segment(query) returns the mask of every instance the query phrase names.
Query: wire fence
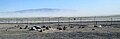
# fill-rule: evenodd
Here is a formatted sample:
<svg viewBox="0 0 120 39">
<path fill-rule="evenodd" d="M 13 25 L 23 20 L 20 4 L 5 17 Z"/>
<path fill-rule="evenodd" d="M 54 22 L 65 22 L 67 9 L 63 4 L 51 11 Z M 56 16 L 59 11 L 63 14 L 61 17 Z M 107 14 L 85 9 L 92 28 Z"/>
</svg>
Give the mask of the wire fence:
<svg viewBox="0 0 120 39">
<path fill-rule="evenodd" d="M 99 24 L 119 24 L 120 18 L 120 17 L 111 17 L 105 16 L 97 17 L 93 16 L 95 17 L 41 17 L 27 18 L 0 18 L 0 23 L 36 23 L 49 22 L 59 22 L 57 23 L 64 22 L 68 22 L 66 23 L 70 22 L 69 23 L 73 22 L 77 22 L 78 24 L 78 22 L 82 24 L 84 24 L 86 21 L 86 24 L 91 24 L 92 21 L 92 24 L 96 25 Z"/>
</svg>

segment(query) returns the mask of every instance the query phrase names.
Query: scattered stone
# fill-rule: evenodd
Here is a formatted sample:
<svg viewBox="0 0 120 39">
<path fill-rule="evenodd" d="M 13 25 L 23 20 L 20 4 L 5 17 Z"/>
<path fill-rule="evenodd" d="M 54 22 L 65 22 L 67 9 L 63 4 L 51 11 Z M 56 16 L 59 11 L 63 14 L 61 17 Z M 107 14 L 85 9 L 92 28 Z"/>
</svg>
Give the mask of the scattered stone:
<svg viewBox="0 0 120 39">
<path fill-rule="evenodd" d="M 46 27 L 46 30 L 49 30 L 49 27 Z"/>
<path fill-rule="evenodd" d="M 66 30 L 67 27 L 66 28 L 64 25 L 63 30 Z"/>
<path fill-rule="evenodd" d="M 37 26 L 33 26 L 37 29 L 41 29 L 41 28 Z"/>
<path fill-rule="evenodd" d="M 5 31 L 8 31 L 8 29 L 5 29 Z"/>
<path fill-rule="evenodd" d="M 59 29 L 59 27 L 56 28 Z"/>
<path fill-rule="evenodd" d="M 40 28 L 45 28 L 47 26 L 43 26 Z"/>
<path fill-rule="evenodd" d="M 91 29 L 94 30 L 96 29 Z"/>
<path fill-rule="evenodd" d="M 96 25 L 94 25 L 94 27 L 99 27 Z"/>
<path fill-rule="evenodd" d="M 39 32 L 43 32 L 41 29 Z"/>
<path fill-rule="evenodd" d="M 82 27 L 80 28 L 84 28 L 86 27 Z"/>
<path fill-rule="evenodd" d="M 22 27 L 18 28 L 21 29 L 22 29 Z"/>
<path fill-rule="evenodd" d="M 15 27 L 19 27 L 19 25 L 15 25 Z"/>
<path fill-rule="evenodd" d="M 80 28 L 81 28 L 81 26 L 77 27 Z"/>
<path fill-rule="evenodd" d="M 27 29 L 29 27 L 27 26 L 26 25 L 24 29 Z"/>
<path fill-rule="evenodd" d="M 70 28 L 75 28 L 72 26 L 70 26 Z"/>
<path fill-rule="evenodd" d="M 59 28 L 59 30 L 62 30 L 62 28 Z"/>
<path fill-rule="evenodd" d="M 51 28 L 51 26 L 48 27 Z"/>
<path fill-rule="evenodd" d="M 29 30 L 35 30 L 32 26 Z"/>
</svg>

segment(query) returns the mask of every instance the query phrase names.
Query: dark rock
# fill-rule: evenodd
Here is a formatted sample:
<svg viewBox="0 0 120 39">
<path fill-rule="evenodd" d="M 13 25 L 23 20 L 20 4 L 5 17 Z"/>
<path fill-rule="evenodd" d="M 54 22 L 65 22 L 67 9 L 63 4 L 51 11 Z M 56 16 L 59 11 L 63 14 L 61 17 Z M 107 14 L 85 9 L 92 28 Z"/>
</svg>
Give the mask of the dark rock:
<svg viewBox="0 0 120 39">
<path fill-rule="evenodd" d="M 82 27 L 80 28 L 84 28 L 86 27 Z"/>
<path fill-rule="evenodd" d="M 42 29 L 40 27 L 34 26 L 36 29 Z"/>
<path fill-rule="evenodd" d="M 29 27 L 27 26 L 26 25 L 24 29 L 27 29 Z"/>
<path fill-rule="evenodd" d="M 70 28 L 75 28 L 72 26 L 70 26 Z"/>
<path fill-rule="evenodd" d="M 46 26 L 42 26 L 41 28 L 46 28 Z"/>
<path fill-rule="evenodd" d="M 22 29 L 22 27 L 18 28 L 21 29 Z"/>
<path fill-rule="evenodd" d="M 59 30 L 62 30 L 62 28 L 59 28 Z"/>
<path fill-rule="evenodd" d="M 96 29 L 91 29 L 94 30 Z"/>
<path fill-rule="evenodd" d="M 46 30 L 49 30 L 49 27 L 46 27 Z"/>
<path fill-rule="evenodd" d="M 66 30 L 67 27 L 66 28 L 64 25 L 63 30 Z"/>
<path fill-rule="evenodd" d="M 43 30 L 38 31 L 41 32 L 43 32 Z"/>
<path fill-rule="evenodd" d="M 98 27 L 96 24 L 94 27 Z"/>
</svg>

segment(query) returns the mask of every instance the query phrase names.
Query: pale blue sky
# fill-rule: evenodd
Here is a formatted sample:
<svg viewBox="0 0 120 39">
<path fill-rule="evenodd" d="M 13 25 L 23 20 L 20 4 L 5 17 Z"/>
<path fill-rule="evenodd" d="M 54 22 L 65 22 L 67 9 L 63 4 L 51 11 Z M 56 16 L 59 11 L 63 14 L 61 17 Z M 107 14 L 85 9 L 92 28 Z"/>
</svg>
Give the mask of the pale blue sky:
<svg viewBox="0 0 120 39">
<path fill-rule="evenodd" d="M 84 16 L 88 16 L 85 14 L 89 14 L 90 16 L 94 15 L 92 16 L 97 15 L 107 15 L 120 14 L 120 0 L 0 0 L 0 12 L 15 11 L 21 10 L 32 9 L 48 8 L 52 8 L 63 9 L 70 9 L 77 10 L 80 12 L 75 14 L 81 14 L 81 17 L 83 15 Z M 1 16 L 3 14 L 1 13 L 0 13 Z M 69 14 L 73 14 L 74 17 L 74 14 L 72 13 Z"/>
</svg>

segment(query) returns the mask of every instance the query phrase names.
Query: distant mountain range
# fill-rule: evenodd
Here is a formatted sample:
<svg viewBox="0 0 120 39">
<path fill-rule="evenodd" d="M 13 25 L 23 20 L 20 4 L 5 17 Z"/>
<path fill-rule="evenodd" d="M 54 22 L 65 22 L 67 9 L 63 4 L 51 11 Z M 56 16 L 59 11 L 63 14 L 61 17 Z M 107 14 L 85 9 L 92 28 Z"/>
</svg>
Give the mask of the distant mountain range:
<svg viewBox="0 0 120 39">
<path fill-rule="evenodd" d="M 41 8 L 41 9 L 26 9 L 26 10 L 8 11 L 8 12 L 0 12 L 1 14 L 0 15 L 1 17 L 59 17 L 59 16 L 73 16 L 73 13 L 74 13 L 74 16 L 77 16 L 79 12 L 77 12 L 77 10 L 71 10 L 71 9 Z M 11 14 L 12 14 L 12 15 Z M 77 14 L 77 15 L 76 15 Z"/>
<path fill-rule="evenodd" d="M 39 9 L 28 9 L 24 10 L 12 11 L 0 12 L 1 13 L 21 13 L 34 12 L 51 12 L 60 11 L 64 11 L 64 9 L 58 9 L 46 8 L 43 8 Z"/>
<path fill-rule="evenodd" d="M 12 11 L 4 12 L 0 12 L 1 13 L 33 13 L 36 12 L 34 13 L 46 12 L 59 12 L 57 13 L 62 12 L 73 12 L 77 10 L 64 9 L 59 9 L 47 8 L 42 8 L 40 9 L 28 9 L 24 10 Z"/>
<path fill-rule="evenodd" d="M 68 9 L 60 9 L 46 8 L 42 8 L 40 9 L 32 9 L 20 10 L 16 11 L 4 12 L 0 12 L 1 13 L 0 16 L 3 17 L 61 17 L 59 16 L 66 17 L 81 17 L 79 16 L 86 17 L 91 17 L 91 14 L 85 14 L 80 12 L 80 11 Z M 106 15 L 108 16 L 104 15 L 107 17 L 120 17 L 120 15 Z M 102 16 L 95 16 L 98 17 L 104 17 Z M 11 14 L 12 14 L 12 15 L 11 16 Z M 85 15 L 87 16 L 84 16 Z"/>
<path fill-rule="evenodd" d="M 52 12 L 57 11 L 61 11 L 63 9 L 55 9 L 47 8 L 43 8 L 41 9 L 29 9 L 25 10 L 13 11 L 16 13 L 20 13 L 31 12 Z"/>
</svg>

